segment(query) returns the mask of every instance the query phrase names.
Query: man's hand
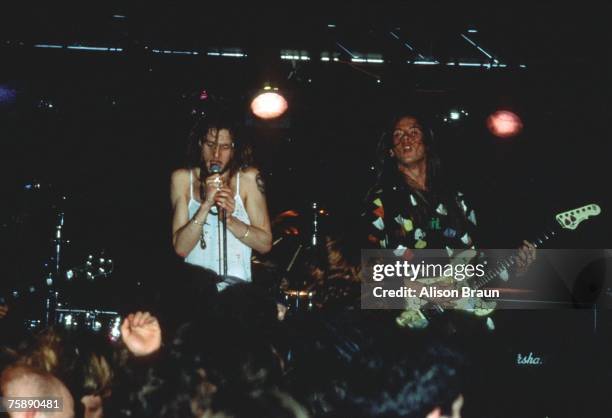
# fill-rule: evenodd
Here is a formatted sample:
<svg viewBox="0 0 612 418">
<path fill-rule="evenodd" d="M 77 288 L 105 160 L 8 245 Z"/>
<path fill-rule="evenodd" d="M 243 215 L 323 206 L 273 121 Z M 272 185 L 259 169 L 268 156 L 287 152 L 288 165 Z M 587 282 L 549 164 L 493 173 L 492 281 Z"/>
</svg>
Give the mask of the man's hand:
<svg viewBox="0 0 612 418">
<path fill-rule="evenodd" d="M 4 318 L 7 314 L 9 309 L 8 306 L 9 305 L 0 305 L 0 319 Z"/>
<path fill-rule="evenodd" d="M 205 185 L 205 196 L 201 196 L 201 199 L 205 199 L 205 202 L 209 205 L 207 206 L 212 206 L 215 202 L 215 197 L 219 190 L 223 189 L 223 177 L 219 174 L 212 174 L 204 179 Z"/>
<path fill-rule="evenodd" d="M 124 320 L 121 327 L 121 332 L 122 340 L 130 351 L 136 356 L 146 356 L 158 350 L 161 346 L 161 328 L 156 318 L 149 313 L 140 311 L 129 315 Z"/>
<path fill-rule="evenodd" d="M 452 278 L 447 278 L 434 282 L 430 282 L 428 285 L 417 280 L 415 281 L 405 280 L 404 282 L 406 286 L 414 290 L 415 295 L 420 295 L 423 288 L 428 288 L 429 291 L 438 290 L 438 291 L 453 290 L 457 289 L 461 286 Z M 434 296 L 432 297 L 424 297 L 420 299 L 433 303 L 446 306 L 446 305 L 461 298 L 459 297 L 438 297 Z"/>
<path fill-rule="evenodd" d="M 85 410 L 84 414 L 84 418 L 103 418 L 103 403 L 102 398 L 98 395 L 86 395 L 81 398 L 81 402 L 83 405 Z"/>
<path fill-rule="evenodd" d="M 4 318 L 8 312 L 8 305 L 0 305 L 0 319 Z"/>
<path fill-rule="evenodd" d="M 430 287 L 432 290 L 434 286 L 437 291 L 448 291 L 459 290 L 459 295 L 455 296 L 450 296 L 446 297 L 440 296 L 441 297 L 424 298 L 431 302 L 446 308 L 451 308 L 454 302 L 461 299 L 460 293 L 460 283 L 453 279 L 450 279 L 453 281 L 447 281 L 435 284 Z"/>
<path fill-rule="evenodd" d="M 226 186 L 222 186 L 218 192 L 216 192 L 215 198 L 215 202 L 220 208 L 224 209 L 229 216 L 234 212 L 235 206 L 235 201 L 232 190 Z"/>
<path fill-rule="evenodd" d="M 278 303 L 277 304 L 277 318 L 279 321 L 283 321 L 286 315 L 288 309 L 287 308 L 285 305 Z"/>
<path fill-rule="evenodd" d="M 524 239 L 523 244 L 518 251 L 518 257 L 516 267 L 516 275 L 519 276 L 524 275 L 536 258 L 536 249 L 534 245 Z"/>
</svg>

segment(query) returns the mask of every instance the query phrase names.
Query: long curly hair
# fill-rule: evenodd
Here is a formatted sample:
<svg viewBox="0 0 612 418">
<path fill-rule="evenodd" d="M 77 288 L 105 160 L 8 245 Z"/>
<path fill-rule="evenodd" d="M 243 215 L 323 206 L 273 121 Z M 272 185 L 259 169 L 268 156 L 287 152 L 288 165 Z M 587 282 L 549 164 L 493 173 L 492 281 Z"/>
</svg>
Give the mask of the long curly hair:
<svg viewBox="0 0 612 418">
<path fill-rule="evenodd" d="M 231 136 L 233 144 L 233 156 L 227 168 L 231 179 L 238 171 L 254 165 L 252 154 L 252 150 L 244 124 L 242 122 L 242 116 L 240 112 L 227 106 L 212 105 L 202 111 L 201 115 L 192 127 L 188 137 L 188 143 L 186 155 L 186 165 L 189 169 L 200 167 L 200 180 L 203 185 L 203 180 L 210 174 L 202 159 L 202 147 L 207 134 L 211 130 L 219 131 L 224 129 L 228 130 Z"/>
<path fill-rule="evenodd" d="M 376 155 L 376 177 L 374 185 L 369 190 L 366 197 L 365 205 L 371 202 L 375 195 L 381 196 L 384 203 L 384 224 L 390 228 L 398 227 L 396 231 L 389 231 L 388 237 L 404 235 L 403 228 L 399 228 L 397 223 L 393 221 L 403 208 L 407 190 L 421 203 L 414 208 L 413 213 L 414 220 L 418 223 L 426 222 L 429 212 L 428 208 L 429 204 L 425 195 L 450 202 L 455 199 L 454 194 L 454 187 L 444 173 L 439 155 L 437 140 L 434 135 L 431 120 L 419 112 L 410 110 L 403 110 L 394 114 L 378 141 Z M 396 125 L 404 117 L 411 117 L 417 120 L 423 129 L 423 142 L 425 149 L 426 167 L 426 192 L 417 190 L 407 184 L 397 167 L 397 160 L 391 156 L 390 151 L 393 147 L 393 132 Z M 451 205 L 448 212 L 456 219 L 460 216 L 458 207 Z"/>
</svg>

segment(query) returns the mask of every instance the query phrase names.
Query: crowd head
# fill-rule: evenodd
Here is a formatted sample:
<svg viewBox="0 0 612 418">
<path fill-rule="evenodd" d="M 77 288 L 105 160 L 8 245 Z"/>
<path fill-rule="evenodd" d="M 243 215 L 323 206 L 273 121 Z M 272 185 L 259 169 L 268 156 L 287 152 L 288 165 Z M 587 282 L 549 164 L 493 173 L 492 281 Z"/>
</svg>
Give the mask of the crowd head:
<svg viewBox="0 0 612 418">
<path fill-rule="evenodd" d="M 100 335 L 49 328 L 4 349 L 4 368 L 0 380 L 1 396 L 55 396 L 63 399 L 63 416 L 88 417 L 234 418 L 379 417 L 431 417 L 457 413 L 463 400 L 462 381 L 462 356 L 445 342 L 397 328 L 391 317 L 366 314 L 354 309 L 293 317 L 282 322 L 278 320 L 276 302 L 270 295 L 253 284 L 244 283 L 227 289 L 209 300 L 211 306 L 186 322 L 175 331 L 164 330 L 152 313 L 136 312 L 126 316 L 122 325 L 122 340 L 115 344 Z M 10 416 L 46 416 L 39 410 L 26 415 L 11 411 Z"/>
</svg>

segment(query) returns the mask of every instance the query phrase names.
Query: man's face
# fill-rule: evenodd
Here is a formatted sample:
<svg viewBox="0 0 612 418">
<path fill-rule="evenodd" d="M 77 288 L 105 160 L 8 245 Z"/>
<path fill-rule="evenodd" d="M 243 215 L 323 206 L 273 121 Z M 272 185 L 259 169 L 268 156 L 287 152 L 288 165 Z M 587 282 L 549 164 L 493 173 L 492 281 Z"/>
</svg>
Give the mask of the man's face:
<svg viewBox="0 0 612 418">
<path fill-rule="evenodd" d="M 211 128 L 208 132 L 206 136 L 202 141 L 202 156 L 205 164 L 209 172 L 211 171 L 211 166 L 216 164 L 220 166 L 222 172 L 225 171 L 233 156 L 233 141 L 230 132 L 226 129 L 217 130 L 216 128 Z"/>
<path fill-rule="evenodd" d="M 398 163 L 405 166 L 409 166 L 424 160 L 426 156 L 425 146 L 423 142 L 423 130 L 420 124 L 415 118 L 407 116 L 400 119 L 395 126 L 392 135 L 392 148 L 390 154 Z"/>
</svg>

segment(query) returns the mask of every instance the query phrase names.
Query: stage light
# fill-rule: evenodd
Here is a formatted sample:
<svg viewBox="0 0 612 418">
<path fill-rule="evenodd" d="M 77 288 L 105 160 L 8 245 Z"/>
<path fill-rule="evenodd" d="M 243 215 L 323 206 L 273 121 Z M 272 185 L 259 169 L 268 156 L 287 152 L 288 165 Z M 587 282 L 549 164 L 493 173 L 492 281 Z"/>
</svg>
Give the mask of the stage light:
<svg viewBox="0 0 612 418">
<path fill-rule="evenodd" d="M 455 123 L 459 121 L 463 118 L 467 116 L 468 116 L 468 112 L 462 109 L 458 108 L 454 108 L 449 111 L 447 115 L 444 116 L 443 121 L 447 123 Z"/>
<path fill-rule="evenodd" d="M 17 93 L 15 89 L 7 85 L 0 85 L 0 105 L 5 104 L 11 104 L 15 102 L 16 100 Z"/>
<path fill-rule="evenodd" d="M 490 115 L 487 119 L 487 126 L 493 135 L 502 138 L 508 138 L 516 135 L 522 131 L 523 124 L 520 118 L 514 112 L 503 110 L 499 110 Z"/>
<path fill-rule="evenodd" d="M 53 103 L 48 99 L 45 98 L 41 98 L 36 106 L 40 109 L 53 109 L 54 107 Z"/>
<path fill-rule="evenodd" d="M 262 92 L 253 99 L 250 106 L 253 114 L 262 119 L 274 119 L 284 114 L 288 107 L 288 104 L 286 100 L 282 95 L 278 93 L 278 89 L 272 87 L 267 85 Z"/>
<path fill-rule="evenodd" d="M 45 44 L 35 44 L 34 47 L 37 48 L 47 48 L 60 49 L 65 47 L 63 45 Z"/>
<path fill-rule="evenodd" d="M 65 48 L 72 50 L 94 51 L 120 52 L 122 52 L 124 48 L 112 47 L 102 47 L 94 46 L 74 45 L 70 45 Z"/>
<path fill-rule="evenodd" d="M 439 63 L 438 61 L 422 60 L 416 60 L 418 61 L 414 61 L 413 64 L 418 65 L 438 65 Z M 409 63 L 410 63 L 410 61 L 406 61 Z"/>
</svg>

